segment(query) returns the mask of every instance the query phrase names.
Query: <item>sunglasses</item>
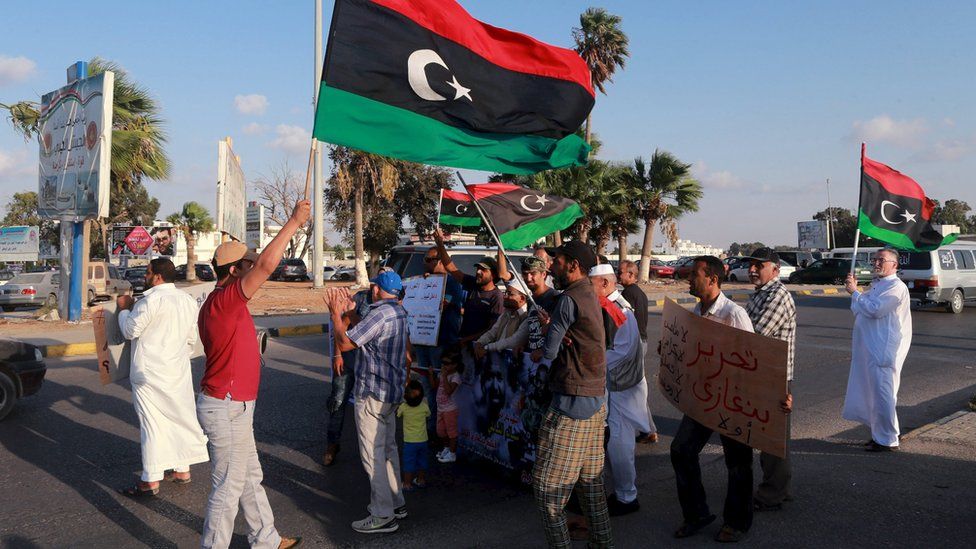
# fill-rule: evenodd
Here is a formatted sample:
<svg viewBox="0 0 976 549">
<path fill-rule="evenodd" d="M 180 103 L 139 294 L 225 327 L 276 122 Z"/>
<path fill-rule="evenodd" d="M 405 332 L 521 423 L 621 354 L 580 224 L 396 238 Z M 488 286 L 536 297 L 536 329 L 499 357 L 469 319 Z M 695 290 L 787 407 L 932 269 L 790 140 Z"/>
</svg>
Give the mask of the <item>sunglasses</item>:
<svg viewBox="0 0 976 549">
<path fill-rule="evenodd" d="M 440 259 L 436 257 L 425 257 L 424 260 L 425 263 L 435 263 L 440 261 Z"/>
</svg>

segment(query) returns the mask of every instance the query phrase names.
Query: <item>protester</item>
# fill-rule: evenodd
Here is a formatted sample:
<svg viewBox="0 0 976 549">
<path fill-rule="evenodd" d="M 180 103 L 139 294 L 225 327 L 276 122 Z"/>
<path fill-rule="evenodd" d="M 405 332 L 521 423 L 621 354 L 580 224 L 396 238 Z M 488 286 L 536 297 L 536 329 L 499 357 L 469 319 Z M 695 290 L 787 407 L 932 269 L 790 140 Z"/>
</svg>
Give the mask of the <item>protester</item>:
<svg viewBox="0 0 976 549">
<path fill-rule="evenodd" d="M 410 380 L 405 391 L 405 402 L 401 403 L 397 409 L 397 416 L 403 419 L 403 491 L 407 492 L 426 487 L 426 471 L 428 467 L 428 434 L 426 424 L 431 412 L 425 398 L 423 387 L 417 380 Z"/>
<path fill-rule="evenodd" d="M 362 533 L 395 532 L 399 526 L 397 520 L 406 518 L 407 512 L 400 484 L 400 466 L 396 443 L 396 409 L 403 398 L 408 366 L 407 314 L 397 299 L 403 288 L 401 278 L 393 271 L 384 271 L 371 281 L 372 304 L 362 321 L 347 330 L 342 314 L 354 306 L 345 288 L 329 289 L 326 298 L 335 332 L 335 342 L 340 351 L 360 350 L 354 393 L 357 430 L 363 467 L 370 481 L 369 517 L 352 523 L 352 529 Z"/>
<path fill-rule="evenodd" d="M 545 282 L 548 287 L 553 287 L 553 280 L 550 271 L 553 259 L 549 252 L 555 249 L 551 248 L 548 249 L 541 245 L 539 245 L 534 248 L 533 257 L 543 262 L 545 269 Z"/>
<path fill-rule="evenodd" d="M 523 259 L 521 270 L 522 278 L 526 287 L 531 293 L 533 306 L 528 308 L 525 321 L 520 324 L 517 331 L 508 338 L 504 338 L 496 342 L 497 348 L 508 349 L 513 349 L 516 355 L 520 355 L 522 350 L 527 348 L 529 353 L 543 347 L 543 336 L 540 318 L 540 310 L 550 314 L 555 305 L 559 293 L 548 284 L 549 278 L 547 262 L 534 256 Z M 509 272 L 503 262 L 500 266 L 500 279 L 505 280 L 514 280 L 514 275 Z M 542 254 L 546 254 L 545 249 L 539 248 L 536 252 L 541 250 Z"/>
<path fill-rule="evenodd" d="M 340 450 L 340 443 L 349 393 L 352 389 L 358 354 L 357 350 L 348 351 L 339 353 L 337 346 L 333 345 L 331 391 L 326 403 L 329 416 L 327 427 L 327 447 L 323 457 L 323 464 L 328 467 L 334 464 L 337 454 Z M 351 297 L 356 307 L 344 313 L 348 323 L 355 324 L 364 317 L 371 302 L 371 291 L 367 288 L 356 293 Z"/>
<path fill-rule="evenodd" d="M 461 383 L 461 376 L 457 373 L 461 363 L 461 357 L 458 349 L 455 345 L 444 350 L 442 357 L 440 379 L 433 379 L 429 382 L 436 390 L 437 411 L 436 416 L 436 433 L 440 440 L 442 447 L 436 456 L 440 463 L 452 463 L 456 461 L 458 429 L 458 406 L 456 400 L 456 392 Z M 428 374 L 432 379 L 433 373 Z"/>
<path fill-rule="evenodd" d="M 883 248 L 872 260 L 875 277 L 868 291 L 858 292 L 856 278 L 849 273 L 844 287 L 852 296 L 851 306 L 854 316 L 851 368 L 842 416 L 848 420 L 861 422 L 871 428 L 871 440 L 866 443 L 865 450 L 872 452 L 897 451 L 899 444 L 899 426 L 896 409 L 901 370 L 910 347 L 912 336 L 912 324 L 908 288 L 896 275 L 899 263 L 898 251 Z"/>
<path fill-rule="evenodd" d="M 459 332 L 459 342 L 465 349 L 487 331 L 504 311 L 502 293 L 494 283 L 498 278 L 498 262 L 492 256 L 486 256 L 475 265 L 476 272 L 474 276 L 464 273 L 457 268 L 445 247 L 442 232 L 438 229 L 434 234 L 438 252 L 445 270 L 457 281 L 468 294 L 463 306 L 463 317 Z"/>
<path fill-rule="evenodd" d="M 263 475 L 254 440 L 253 419 L 261 372 L 261 361 L 256 332 L 247 304 L 279 264 L 286 246 L 296 232 L 310 218 L 310 202 L 304 199 L 297 203 L 289 219 L 260 255 L 248 250 L 242 242 L 227 242 L 218 246 L 212 261 L 218 283 L 201 308 L 198 320 L 199 330 L 206 354 L 206 366 L 197 403 L 198 418 L 209 440 L 213 487 L 208 500 L 202 540 L 202 547 L 228 547 L 232 537 L 238 506 L 243 509 L 249 528 L 248 539 L 252 547 L 295 547 L 301 542 L 301 538 L 282 538 L 274 527 L 274 517 L 261 482 Z"/>
<path fill-rule="evenodd" d="M 646 355 L 647 347 L 647 330 L 649 302 L 646 294 L 640 287 L 638 283 L 639 273 L 638 265 L 634 262 L 629 260 L 624 260 L 619 263 L 617 274 L 618 281 L 623 287 L 621 294 L 630 305 L 634 313 L 638 327 L 640 340 L 640 356 L 642 363 Z M 660 440 L 650 407 L 650 395 L 648 395 L 647 408 L 649 430 L 638 434 L 637 442 L 653 444 Z"/>
<path fill-rule="evenodd" d="M 699 455 L 714 431 L 684 414 L 671 446 L 671 461 L 675 472 L 678 496 L 683 515 L 683 523 L 674 533 L 675 538 L 684 538 L 693 535 L 716 519 L 710 512 L 702 482 Z M 728 471 L 728 486 L 723 513 L 725 523 L 715 537 L 718 542 L 735 542 L 742 539 L 751 526 L 753 515 L 752 492 L 753 488 L 752 449 L 745 444 L 720 435 Z M 715 256 L 699 256 L 694 259 L 689 279 L 690 294 L 701 299 L 694 312 L 705 318 L 749 332 L 753 331 L 751 322 L 745 310 L 724 296 L 720 286 L 725 274 L 724 264 Z"/>
<path fill-rule="evenodd" d="M 603 444 L 606 415 L 606 365 L 604 349 L 604 334 L 601 309 L 587 275 L 597 261 L 593 249 L 580 241 L 570 241 L 556 249 L 552 272 L 556 285 L 562 289 L 551 316 L 539 313 L 543 323 L 548 325 L 543 349 L 533 351 L 533 360 L 538 361 L 544 357 L 552 361 L 548 384 L 554 396 L 539 432 L 536 462 L 533 471 L 533 491 L 543 518 L 547 542 L 550 547 L 568 547 L 570 543 L 565 507 L 575 486 L 579 488 L 581 506 L 589 526 L 589 544 L 595 547 L 612 547 L 612 535 L 603 482 L 604 449 Z"/>
<path fill-rule="evenodd" d="M 474 354 L 478 359 L 482 359 L 488 351 L 499 351 L 513 348 L 504 345 L 517 331 L 526 318 L 528 309 L 527 300 L 528 290 L 516 277 L 506 283 L 503 304 L 505 310 L 488 331 L 478 338 L 474 344 Z"/>
<path fill-rule="evenodd" d="M 457 345 L 462 319 L 461 310 L 464 292 L 459 282 L 452 276 L 445 276 L 445 292 L 441 310 L 441 318 L 437 342 L 436 346 L 413 345 L 416 360 L 411 371 L 418 374 L 417 378 L 424 387 L 424 391 L 433 415 L 437 413 L 436 392 L 430 382 L 428 372 L 436 379 L 440 372 L 443 349 Z M 446 271 L 436 246 L 428 250 L 424 257 L 424 276 L 445 275 Z M 434 431 L 435 426 L 433 416 L 428 423 L 428 431 Z"/>
<path fill-rule="evenodd" d="M 765 336 L 786 341 L 788 345 L 787 366 L 787 381 L 789 386 L 793 379 L 796 330 L 796 308 L 791 294 L 780 281 L 780 257 L 775 251 L 764 247 L 754 251 L 750 258 L 749 279 L 755 286 L 755 291 L 750 297 L 746 309 L 756 333 Z M 788 389 L 786 400 L 781 403 L 781 409 L 786 415 L 786 446 L 784 459 L 765 452 L 760 452 L 760 463 L 763 473 L 763 477 L 754 496 L 754 508 L 760 511 L 781 510 L 784 501 L 792 500 L 790 449 L 790 436 L 792 397 Z"/>
<path fill-rule="evenodd" d="M 132 387 L 133 403 L 139 420 L 143 468 L 140 482 L 136 486 L 122 490 L 123 494 L 134 497 L 158 495 L 160 481 L 166 479 L 182 485 L 191 481 L 190 465 L 208 461 L 207 440 L 196 417 L 189 356 L 198 338 L 196 323 L 197 303 L 189 294 L 175 288 L 176 269 L 171 260 L 162 257 L 150 261 L 145 274 L 146 291 L 137 303 L 128 295 L 118 296 L 118 323 L 124 337 L 132 341 L 129 379 Z"/>
<path fill-rule="evenodd" d="M 601 307 L 606 338 L 607 388 L 608 392 L 607 419 L 609 434 L 606 451 L 614 481 L 614 489 L 607 501 L 610 516 L 624 515 L 638 511 L 640 507 L 636 483 L 635 446 L 636 434 L 650 431 L 650 421 L 647 409 L 647 387 L 644 374 L 638 325 L 633 312 L 622 304 L 626 304 L 616 289 L 617 279 L 610 264 L 600 264 L 589 270 L 589 277 Z"/>
</svg>

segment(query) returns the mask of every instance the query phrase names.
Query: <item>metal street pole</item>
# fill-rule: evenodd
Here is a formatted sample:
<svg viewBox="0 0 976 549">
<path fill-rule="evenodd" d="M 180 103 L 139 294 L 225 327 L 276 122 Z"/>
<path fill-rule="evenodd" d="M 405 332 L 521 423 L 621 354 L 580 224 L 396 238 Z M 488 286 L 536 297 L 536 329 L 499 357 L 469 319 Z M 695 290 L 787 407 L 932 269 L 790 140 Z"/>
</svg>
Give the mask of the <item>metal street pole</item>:
<svg viewBox="0 0 976 549">
<path fill-rule="evenodd" d="M 324 213 L 322 170 L 322 155 L 321 148 L 315 142 L 314 155 L 313 182 L 313 213 L 313 238 L 312 255 L 313 287 L 320 288 L 324 285 L 323 249 L 324 245 Z M 319 86 L 321 81 L 321 73 L 323 64 L 322 51 L 322 0 L 315 0 L 314 43 L 315 52 L 314 57 L 313 110 L 317 107 Z"/>
<path fill-rule="evenodd" d="M 85 292 L 85 278 L 86 260 L 84 252 L 84 219 L 79 219 L 75 216 L 61 216 L 61 244 L 60 255 L 62 271 L 67 269 L 69 273 L 69 284 L 67 296 L 67 320 L 71 322 L 77 322 L 81 320 L 82 304 L 82 296 Z M 88 62 L 78 61 L 67 69 L 67 84 L 71 83 L 88 77 Z M 71 247 L 70 252 L 65 245 L 68 239 L 70 234 Z M 65 277 L 61 274 L 62 282 Z"/>
<path fill-rule="evenodd" d="M 830 195 L 829 178 L 826 179 L 827 203 L 827 246 L 828 250 L 833 249 L 834 240 L 832 235 L 833 231 L 833 225 L 831 205 Z"/>
</svg>

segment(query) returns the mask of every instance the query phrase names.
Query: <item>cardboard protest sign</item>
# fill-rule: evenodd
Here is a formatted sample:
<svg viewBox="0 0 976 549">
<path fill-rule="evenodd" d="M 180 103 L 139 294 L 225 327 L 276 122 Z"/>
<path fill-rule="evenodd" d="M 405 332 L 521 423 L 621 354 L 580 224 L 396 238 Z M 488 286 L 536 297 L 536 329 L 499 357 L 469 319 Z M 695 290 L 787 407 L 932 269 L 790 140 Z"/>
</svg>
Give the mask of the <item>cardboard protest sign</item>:
<svg viewBox="0 0 976 549">
<path fill-rule="evenodd" d="M 93 310 L 92 318 L 98 361 L 99 378 L 102 386 L 129 378 L 131 354 L 131 341 L 126 340 L 119 325 L 117 307 L 115 301 L 108 301 Z M 196 299 L 198 307 L 202 306 L 208 295 L 215 288 L 215 283 L 211 282 L 180 288 Z M 199 337 L 191 354 L 191 358 L 199 357 L 204 355 L 202 343 Z"/>
<path fill-rule="evenodd" d="M 436 346 L 438 338 L 441 319 L 441 312 L 446 286 L 446 275 L 439 275 L 419 276 L 408 278 L 403 281 L 404 293 L 402 304 L 408 315 L 408 328 L 411 343 L 415 345 Z"/>
<path fill-rule="evenodd" d="M 720 434 L 781 458 L 785 455 L 786 429 L 786 415 L 780 411 L 780 403 L 787 396 L 787 360 L 788 346 L 786 342 L 743 331 L 700 316 L 688 311 L 670 299 L 664 304 L 659 385 L 662 394 L 680 411 Z"/>
</svg>

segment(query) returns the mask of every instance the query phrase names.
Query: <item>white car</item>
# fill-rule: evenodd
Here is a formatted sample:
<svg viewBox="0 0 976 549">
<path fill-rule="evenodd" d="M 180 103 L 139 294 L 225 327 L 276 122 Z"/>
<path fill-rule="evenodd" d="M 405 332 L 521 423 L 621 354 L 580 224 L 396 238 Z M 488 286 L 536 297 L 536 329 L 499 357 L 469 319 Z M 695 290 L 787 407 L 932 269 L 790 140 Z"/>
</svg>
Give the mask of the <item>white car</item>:
<svg viewBox="0 0 976 549">
<path fill-rule="evenodd" d="M 749 282 L 749 259 L 743 258 L 729 264 L 730 269 L 727 277 L 730 282 Z M 795 272 L 796 268 L 780 259 L 780 273 L 779 277 L 781 281 L 786 282 L 791 274 Z"/>
</svg>

